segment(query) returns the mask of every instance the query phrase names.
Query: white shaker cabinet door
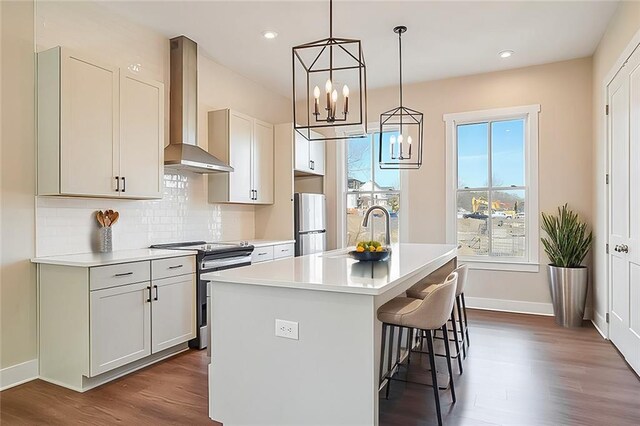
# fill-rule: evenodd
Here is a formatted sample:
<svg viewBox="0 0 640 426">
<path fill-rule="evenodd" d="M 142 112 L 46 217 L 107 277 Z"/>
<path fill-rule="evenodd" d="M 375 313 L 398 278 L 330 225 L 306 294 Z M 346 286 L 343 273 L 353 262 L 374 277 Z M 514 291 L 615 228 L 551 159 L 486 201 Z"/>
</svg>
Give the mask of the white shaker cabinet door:
<svg viewBox="0 0 640 426">
<path fill-rule="evenodd" d="M 252 203 L 253 194 L 252 191 L 252 156 L 253 132 L 253 120 L 245 115 L 230 111 L 229 114 L 229 161 L 231 166 L 234 167 L 234 172 L 229 174 L 229 201 L 234 202 L 241 202 Z"/>
<path fill-rule="evenodd" d="M 274 140 L 273 125 L 256 120 L 254 122 L 254 133 L 253 156 L 254 160 L 253 167 L 253 188 L 255 191 L 254 195 L 256 203 L 273 203 L 274 191 Z"/>
<path fill-rule="evenodd" d="M 196 283 L 195 274 L 187 274 L 153 281 L 152 296 L 152 354 L 196 338 Z"/>
<path fill-rule="evenodd" d="M 310 172 L 310 142 L 304 137 L 294 130 L 294 139 L 295 137 L 294 148 L 295 154 L 294 169 L 297 171 Z"/>
<path fill-rule="evenodd" d="M 325 175 L 325 140 L 320 140 L 318 141 L 313 141 L 309 142 L 310 146 L 310 161 L 311 173 L 319 175 Z"/>
<path fill-rule="evenodd" d="M 128 74 L 122 74 L 120 85 L 120 124 L 120 158 L 121 196 L 136 198 L 162 198 L 163 179 L 164 119 L 164 89 L 162 83 L 144 80 L 136 76 Z"/>
<path fill-rule="evenodd" d="M 90 345 L 91 377 L 95 376 L 145 357 L 151 354 L 151 317 L 150 312 L 151 304 L 149 299 L 150 282 L 145 282 L 104 289 L 90 292 Z"/>
<path fill-rule="evenodd" d="M 118 119 L 119 99 L 118 86 L 119 72 L 117 68 L 98 64 L 74 55 L 69 55 L 62 58 L 61 63 L 62 86 L 61 91 L 61 119 L 60 176 L 61 180 L 60 193 L 72 195 L 117 196 L 115 178 L 118 174 L 119 159 L 118 144 Z M 58 161 L 54 157 L 49 161 Z"/>
</svg>

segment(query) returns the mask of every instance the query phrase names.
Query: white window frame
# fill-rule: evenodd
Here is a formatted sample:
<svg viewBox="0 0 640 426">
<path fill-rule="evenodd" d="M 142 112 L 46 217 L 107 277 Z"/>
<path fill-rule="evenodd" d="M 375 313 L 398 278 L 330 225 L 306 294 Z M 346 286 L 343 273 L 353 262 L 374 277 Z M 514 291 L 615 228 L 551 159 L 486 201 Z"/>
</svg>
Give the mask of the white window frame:
<svg viewBox="0 0 640 426">
<path fill-rule="evenodd" d="M 472 269 L 503 270 L 512 271 L 539 272 L 539 218 L 538 175 L 538 132 L 540 104 L 492 109 L 458 113 L 444 114 L 443 119 L 446 124 L 446 239 L 448 244 L 457 244 L 457 191 L 458 187 L 457 158 L 457 129 L 459 125 L 518 119 L 525 119 L 525 180 L 524 184 L 525 192 L 525 229 L 527 241 L 525 258 L 511 258 L 484 256 L 460 256 L 459 259 L 469 264 Z"/>
<path fill-rule="evenodd" d="M 336 130 L 336 134 L 344 139 L 337 141 L 338 145 L 336 151 L 336 184 L 336 207 L 338 211 L 337 218 L 336 240 L 338 248 L 345 248 L 347 243 L 346 232 L 346 202 L 348 189 L 347 188 L 346 151 L 347 139 L 352 135 L 357 135 L 358 130 L 352 130 L 347 126 Z M 399 191 L 392 191 L 399 194 L 400 198 L 399 221 L 399 231 L 398 238 L 400 243 L 407 241 L 408 231 L 408 226 L 403 226 L 403 217 L 406 223 L 407 214 L 403 214 L 409 208 L 405 189 L 408 179 L 407 174 L 407 170 L 400 170 L 399 185 Z M 380 132 L 380 122 L 369 122 L 366 127 L 367 135 Z"/>
</svg>

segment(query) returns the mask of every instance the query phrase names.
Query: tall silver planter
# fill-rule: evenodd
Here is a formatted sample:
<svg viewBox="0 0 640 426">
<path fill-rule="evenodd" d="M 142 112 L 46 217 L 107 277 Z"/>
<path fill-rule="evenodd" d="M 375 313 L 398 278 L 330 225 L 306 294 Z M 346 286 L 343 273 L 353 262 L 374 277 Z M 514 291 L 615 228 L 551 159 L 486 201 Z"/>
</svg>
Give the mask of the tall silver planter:
<svg viewBox="0 0 640 426">
<path fill-rule="evenodd" d="M 548 272 L 555 319 L 557 324 L 564 327 L 581 327 L 583 321 L 588 285 L 588 270 L 586 267 L 570 268 L 557 267 L 552 265 L 548 265 Z"/>
</svg>

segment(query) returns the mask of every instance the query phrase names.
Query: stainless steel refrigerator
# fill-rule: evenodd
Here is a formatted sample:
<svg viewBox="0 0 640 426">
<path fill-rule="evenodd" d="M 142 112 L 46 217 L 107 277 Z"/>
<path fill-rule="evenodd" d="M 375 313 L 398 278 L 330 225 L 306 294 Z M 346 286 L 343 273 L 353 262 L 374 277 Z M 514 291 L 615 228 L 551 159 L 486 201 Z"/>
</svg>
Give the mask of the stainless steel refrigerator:
<svg viewBox="0 0 640 426">
<path fill-rule="evenodd" d="M 295 255 L 299 256 L 326 251 L 326 219 L 325 196 L 322 194 L 304 193 L 294 193 L 294 199 L 295 247 Z"/>
</svg>

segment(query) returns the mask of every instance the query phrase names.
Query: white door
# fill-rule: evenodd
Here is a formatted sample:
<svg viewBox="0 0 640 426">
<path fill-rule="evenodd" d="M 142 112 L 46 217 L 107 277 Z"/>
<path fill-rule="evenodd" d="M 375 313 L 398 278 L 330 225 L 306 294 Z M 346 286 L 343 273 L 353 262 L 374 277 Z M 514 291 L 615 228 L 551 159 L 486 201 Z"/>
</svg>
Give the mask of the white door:
<svg viewBox="0 0 640 426">
<path fill-rule="evenodd" d="M 92 377 L 142 358 L 151 354 L 151 345 L 150 286 L 150 282 L 145 282 L 104 289 L 90 292 L 90 349 L 91 373 Z"/>
<path fill-rule="evenodd" d="M 640 54 L 635 53 L 608 87 L 610 154 L 610 212 L 609 216 L 610 274 L 611 289 L 610 298 L 610 339 L 616 345 L 627 361 L 636 371 L 640 373 L 640 245 L 638 240 L 640 236 L 639 196 L 640 182 Z"/>
<path fill-rule="evenodd" d="M 190 274 L 161 279 L 152 281 L 152 330 L 151 337 L 152 347 L 151 352 L 155 353 L 174 346 L 180 343 L 186 342 L 196 337 L 196 283 L 195 274 Z"/>
<path fill-rule="evenodd" d="M 144 80 L 136 76 L 124 73 L 121 77 L 120 90 L 120 154 L 121 196 L 125 197 L 146 198 L 161 198 L 163 185 L 164 113 L 164 89 L 162 83 Z"/>
<path fill-rule="evenodd" d="M 298 171 L 310 172 L 310 142 L 300 134 L 294 130 L 295 141 L 294 146 L 295 156 L 294 169 Z"/>
<path fill-rule="evenodd" d="M 234 167 L 234 172 L 229 173 L 229 202 L 236 202 L 253 203 L 252 172 L 252 152 L 253 130 L 253 120 L 249 117 L 233 111 L 229 111 L 229 161 L 231 166 Z"/>
<path fill-rule="evenodd" d="M 310 141 L 310 160 L 311 172 L 315 174 L 321 175 L 325 175 L 325 143 L 324 139 L 319 141 Z"/>
<path fill-rule="evenodd" d="M 118 68 L 100 65 L 85 59 L 71 55 L 62 58 L 61 63 L 62 86 L 61 91 L 61 190 L 62 194 L 100 196 L 118 196 L 115 177 L 118 173 L 118 161 L 117 142 L 119 137 L 118 130 Z"/>
<path fill-rule="evenodd" d="M 253 175 L 252 177 L 255 201 L 259 203 L 273 203 L 274 189 L 274 139 L 273 126 L 269 124 L 254 119 L 253 167 Z"/>
</svg>

